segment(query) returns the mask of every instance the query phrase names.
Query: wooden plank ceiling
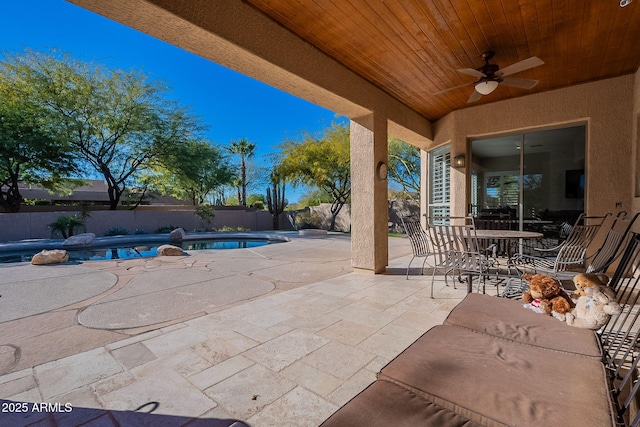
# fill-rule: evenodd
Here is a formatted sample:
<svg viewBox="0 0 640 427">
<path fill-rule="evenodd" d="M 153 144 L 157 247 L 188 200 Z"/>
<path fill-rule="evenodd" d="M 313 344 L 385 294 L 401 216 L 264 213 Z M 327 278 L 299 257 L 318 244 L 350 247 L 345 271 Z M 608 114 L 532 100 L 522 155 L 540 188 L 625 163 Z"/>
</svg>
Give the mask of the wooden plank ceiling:
<svg viewBox="0 0 640 427">
<path fill-rule="evenodd" d="M 626 7 L 619 7 L 618 0 L 309 0 L 245 0 L 285 27 L 409 106 L 430 120 L 437 120 L 452 111 L 470 106 L 632 73 L 640 67 L 640 0 L 636 0 Z M 512 77 L 540 80 L 539 84 L 532 89 L 521 89 L 501 85 L 492 93 L 471 104 L 467 102 L 474 89 L 475 77 L 455 71 L 464 68 L 478 68 L 483 64 L 481 53 L 490 50 L 496 52 L 492 61 L 502 68 L 535 55 L 544 61 L 543 65 L 518 73 Z M 446 89 L 465 84 L 462 88 L 435 94 Z"/>
</svg>

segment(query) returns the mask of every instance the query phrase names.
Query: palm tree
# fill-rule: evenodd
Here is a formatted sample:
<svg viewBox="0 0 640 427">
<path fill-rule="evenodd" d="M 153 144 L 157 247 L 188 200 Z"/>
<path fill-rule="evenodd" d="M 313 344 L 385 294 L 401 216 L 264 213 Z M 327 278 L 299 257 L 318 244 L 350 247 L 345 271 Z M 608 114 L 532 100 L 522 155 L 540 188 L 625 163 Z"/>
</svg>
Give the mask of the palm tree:
<svg viewBox="0 0 640 427">
<path fill-rule="evenodd" d="M 242 183 L 241 178 L 234 175 L 234 176 L 231 181 L 231 185 L 237 192 L 237 197 L 238 205 L 241 206 L 242 204 L 242 195 L 241 191 L 242 187 Z"/>
<path fill-rule="evenodd" d="M 75 229 L 79 227 L 84 225 L 84 220 L 74 215 L 70 216 L 61 216 L 57 217 L 55 221 L 47 225 L 52 232 L 52 236 L 55 233 L 60 233 L 64 239 L 66 239 L 74 235 Z"/>
<path fill-rule="evenodd" d="M 240 168 L 241 190 L 241 200 L 239 200 L 239 204 L 246 207 L 246 189 L 247 185 L 246 172 L 246 159 L 253 157 L 255 153 L 256 144 L 248 141 L 249 140 L 243 138 L 237 141 L 232 141 L 230 146 L 225 148 L 232 154 L 235 154 L 239 156 L 241 161 Z"/>
</svg>

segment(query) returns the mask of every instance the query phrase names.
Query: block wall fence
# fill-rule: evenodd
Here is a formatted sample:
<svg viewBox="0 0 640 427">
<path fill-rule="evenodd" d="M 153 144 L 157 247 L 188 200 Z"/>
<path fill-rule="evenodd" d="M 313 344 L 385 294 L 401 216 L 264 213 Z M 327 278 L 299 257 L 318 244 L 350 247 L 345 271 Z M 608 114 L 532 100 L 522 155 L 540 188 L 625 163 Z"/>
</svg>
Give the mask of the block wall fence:
<svg viewBox="0 0 640 427">
<path fill-rule="evenodd" d="M 239 227 L 255 231 L 273 230 L 272 219 L 270 212 L 240 207 L 214 207 L 215 217 L 210 224 L 206 224 L 196 215 L 193 206 L 141 206 L 133 210 L 92 210 L 85 224 L 86 231 L 101 236 L 114 227 L 124 228 L 132 235 L 137 229 L 152 234 L 157 228 L 170 226 L 183 228 L 187 232 L 200 230 L 208 228 L 219 229 L 223 227 Z M 0 213 L 0 242 L 5 242 L 32 239 L 50 239 L 52 235 L 48 225 L 58 217 L 79 214 L 78 210 L 72 207 L 54 211 L 28 211 L 16 213 Z M 417 203 L 402 201 L 389 201 L 389 231 L 401 232 L 399 216 L 415 215 L 420 211 Z M 345 205 L 337 217 L 336 230 L 346 232 L 350 231 L 350 205 Z M 307 208 L 320 214 L 323 221 L 319 228 L 328 229 L 330 220 L 330 203 Z M 293 222 L 296 215 L 304 210 L 286 211 L 280 218 L 280 230 L 294 230 Z M 78 233 L 85 231 L 79 228 Z"/>
</svg>

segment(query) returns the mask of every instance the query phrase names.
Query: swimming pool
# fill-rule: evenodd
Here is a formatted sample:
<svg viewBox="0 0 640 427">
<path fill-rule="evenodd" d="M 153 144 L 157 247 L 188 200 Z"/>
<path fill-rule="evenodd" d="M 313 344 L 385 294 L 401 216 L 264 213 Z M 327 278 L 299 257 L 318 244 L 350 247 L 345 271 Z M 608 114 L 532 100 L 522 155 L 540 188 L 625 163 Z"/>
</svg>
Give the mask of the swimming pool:
<svg viewBox="0 0 640 427">
<path fill-rule="evenodd" d="M 66 247 L 62 245 L 65 240 L 35 240 L 16 242 L 0 243 L 0 263 L 30 262 L 33 255 L 44 249 L 65 249 L 68 253 L 70 261 L 95 261 L 152 257 L 157 256 L 157 249 L 160 245 L 169 244 L 182 247 L 185 251 L 239 249 L 251 248 L 289 241 L 287 237 L 280 234 L 268 233 L 187 233 L 184 239 L 180 242 L 170 242 L 168 234 L 157 234 L 125 236 L 96 237 L 90 246 L 75 247 Z"/>
</svg>

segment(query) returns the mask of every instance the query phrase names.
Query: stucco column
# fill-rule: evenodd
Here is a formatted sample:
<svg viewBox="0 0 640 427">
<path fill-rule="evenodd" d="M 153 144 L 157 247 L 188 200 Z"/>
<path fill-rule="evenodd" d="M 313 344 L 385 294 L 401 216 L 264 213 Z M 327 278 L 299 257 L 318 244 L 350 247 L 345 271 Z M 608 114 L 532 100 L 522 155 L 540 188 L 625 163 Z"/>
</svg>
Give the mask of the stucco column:
<svg viewBox="0 0 640 427">
<path fill-rule="evenodd" d="M 351 183 L 351 211 L 352 265 L 356 270 L 377 273 L 384 272 L 388 263 L 388 201 L 386 172 L 388 163 L 387 122 L 386 118 L 379 115 L 370 115 L 351 122 L 350 129 Z"/>
</svg>

